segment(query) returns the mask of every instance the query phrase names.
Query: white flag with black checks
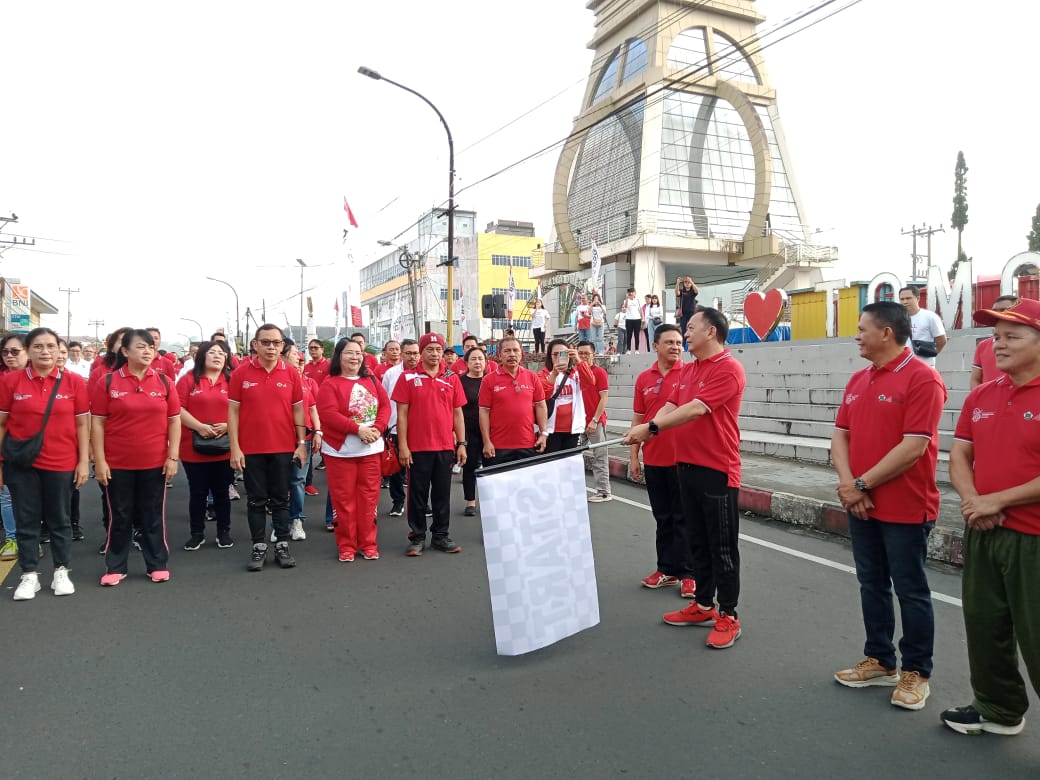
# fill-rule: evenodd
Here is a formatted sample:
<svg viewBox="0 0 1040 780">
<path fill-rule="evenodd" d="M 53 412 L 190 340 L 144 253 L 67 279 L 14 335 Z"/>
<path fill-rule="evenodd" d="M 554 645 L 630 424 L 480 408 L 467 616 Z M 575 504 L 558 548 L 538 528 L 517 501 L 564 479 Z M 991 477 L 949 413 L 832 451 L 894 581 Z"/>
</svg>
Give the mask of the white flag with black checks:
<svg viewBox="0 0 1040 780">
<path fill-rule="evenodd" d="M 499 655 L 518 655 L 542 648 L 599 623 L 599 607 L 582 454 L 575 455 L 479 476 L 478 483 L 496 646 Z"/>
</svg>

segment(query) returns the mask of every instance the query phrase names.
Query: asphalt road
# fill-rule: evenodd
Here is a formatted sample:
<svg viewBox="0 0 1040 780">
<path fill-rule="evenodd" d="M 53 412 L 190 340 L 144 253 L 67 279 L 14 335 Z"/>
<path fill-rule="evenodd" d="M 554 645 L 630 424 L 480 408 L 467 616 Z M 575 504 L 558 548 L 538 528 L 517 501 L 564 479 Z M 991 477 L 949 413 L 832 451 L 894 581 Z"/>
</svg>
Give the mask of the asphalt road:
<svg viewBox="0 0 1040 780">
<path fill-rule="evenodd" d="M 932 589 L 953 599 L 936 602 L 937 644 L 931 699 L 923 712 L 900 711 L 888 703 L 890 689 L 847 690 L 832 681 L 832 672 L 861 658 L 862 632 L 850 553 L 843 542 L 803 535 L 767 522 L 745 519 L 743 547 L 742 637 L 733 648 L 717 652 L 704 647 L 705 629 L 666 627 L 659 615 L 684 604 L 674 589 L 648 591 L 637 582 L 653 569 L 653 524 L 646 509 L 620 501 L 590 506 L 602 624 L 548 648 L 517 658 L 496 657 L 478 518 L 463 518 L 458 485 L 451 533 L 464 549 L 458 556 L 428 551 L 419 560 L 404 557 L 405 519 L 389 517 L 385 490 L 380 525 L 381 561 L 338 563 L 332 536 L 322 529 L 324 497 L 308 498 L 310 538 L 293 546 L 298 568 L 246 573 L 245 501 L 233 503 L 236 547 L 219 551 L 212 540 L 198 553 L 179 549 L 187 537 L 186 484 L 180 476 L 167 501 L 172 581 L 160 585 L 146 580 L 140 556 L 132 559 L 130 578 L 114 589 L 97 586 L 103 571 L 95 485 L 84 489 L 85 541 L 74 546 L 72 598 L 51 596 L 49 557 L 42 565 L 44 588 L 33 602 L 12 602 L 17 569 L 4 580 L 0 607 L 3 719 L 0 729 L 0 772 L 6 778 L 265 778 L 269 777 L 588 778 L 816 778 L 1040 776 L 1040 721 L 1015 738 L 959 736 L 939 725 L 939 711 L 971 700 L 956 572 L 932 571 Z M 641 488 L 614 483 L 615 494 L 641 505 L 647 500 Z"/>
</svg>

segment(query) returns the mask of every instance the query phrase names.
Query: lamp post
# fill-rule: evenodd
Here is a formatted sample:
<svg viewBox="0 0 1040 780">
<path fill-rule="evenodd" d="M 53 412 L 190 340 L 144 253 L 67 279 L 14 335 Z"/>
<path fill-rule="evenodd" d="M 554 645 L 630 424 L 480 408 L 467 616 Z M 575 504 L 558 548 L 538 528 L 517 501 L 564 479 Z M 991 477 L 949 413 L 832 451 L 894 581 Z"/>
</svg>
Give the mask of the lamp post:
<svg viewBox="0 0 1040 780">
<path fill-rule="evenodd" d="M 196 325 L 199 329 L 200 333 L 200 343 L 206 341 L 203 328 L 200 322 L 196 320 L 189 318 L 181 317 L 182 320 L 186 321 L 191 322 Z"/>
<path fill-rule="evenodd" d="M 300 267 L 300 316 L 301 338 L 297 343 L 302 343 L 306 329 L 305 328 L 303 316 L 304 294 L 304 270 L 308 265 L 301 259 L 296 259 L 296 261 Z"/>
<path fill-rule="evenodd" d="M 422 94 L 410 88 L 383 76 L 379 72 L 361 65 L 358 69 L 358 73 L 378 81 L 384 81 L 414 95 L 424 101 L 437 115 L 445 129 L 447 136 L 449 151 L 449 173 L 447 214 L 448 218 L 447 233 L 448 252 L 447 267 L 447 284 L 448 290 L 446 308 L 447 329 L 446 338 L 449 345 L 453 344 L 453 299 L 454 269 L 454 180 L 455 171 L 453 141 L 450 129 L 444 117 L 434 104 Z"/>
<path fill-rule="evenodd" d="M 232 291 L 235 297 L 236 303 L 236 332 L 235 336 L 236 342 L 236 351 L 241 355 L 244 349 L 243 335 L 241 329 L 241 322 L 239 316 L 239 297 L 237 291 L 231 284 L 223 280 L 206 276 L 206 280 L 214 281 L 228 286 Z"/>
</svg>

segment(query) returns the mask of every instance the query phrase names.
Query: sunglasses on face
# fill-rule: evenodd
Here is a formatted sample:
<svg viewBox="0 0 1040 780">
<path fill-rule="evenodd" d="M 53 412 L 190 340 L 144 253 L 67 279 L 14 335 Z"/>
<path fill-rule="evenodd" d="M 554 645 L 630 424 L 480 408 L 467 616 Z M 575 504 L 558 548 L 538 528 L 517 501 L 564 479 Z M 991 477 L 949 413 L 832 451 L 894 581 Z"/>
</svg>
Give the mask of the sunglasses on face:
<svg viewBox="0 0 1040 780">
<path fill-rule="evenodd" d="M 7 348 L 0 350 L 0 355 L 5 356 L 16 356 L 22 353 L 24 350 L 17 348 Z"/>
<path fill-rule="evenodd" d="M 258 342 L 261 346 L 268 347 L 280 347 L 284 345 L 284 341 L 280 340 L 266 339 L 259 339 Z"/>
</svg>

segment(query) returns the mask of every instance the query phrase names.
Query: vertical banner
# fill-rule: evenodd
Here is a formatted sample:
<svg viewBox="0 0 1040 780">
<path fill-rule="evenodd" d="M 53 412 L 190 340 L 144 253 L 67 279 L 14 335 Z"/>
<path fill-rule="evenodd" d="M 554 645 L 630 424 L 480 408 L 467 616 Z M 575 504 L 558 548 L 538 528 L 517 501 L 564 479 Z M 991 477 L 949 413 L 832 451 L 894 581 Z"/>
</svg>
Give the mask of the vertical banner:
<svg viewBox="0 0 1040 780">
<path fill-rule="evenodd" d="M 391 314 L 391 336 L 393 340 L 399 341 L 403 340 L 402 311 L 400 288 L 395 293 L 392 303 Z"/>
<path fill-rule="evenodd" d="M 600 623 L 599 606 L 587 502 L 583 456 L 578 454 L 487 474 L 478 474 L 480 505 L 497 654 L 507 656 L 519 655 L 539 649 Z"/>
<path fill-rule="evenodd" d="M 592 291 L 600 291 L 601 260 L 595 238 L 591 238 L 591 273 Z"/>
<path fill-rule="evenodd" d="M 509 280 L 506 298 L 507 318 L 512 321 L 516 293 L 516 289 L 512 265 L 510 261 L 509 270 Z"/>
<path fill-rule="evenodd" d="M 461 335 L 460 342 L 467 334 L 467 323 L 462 285 L 461 274 L 460 275 L 459 283 L 458 312 L 458 321 Z"/>
</svg>

